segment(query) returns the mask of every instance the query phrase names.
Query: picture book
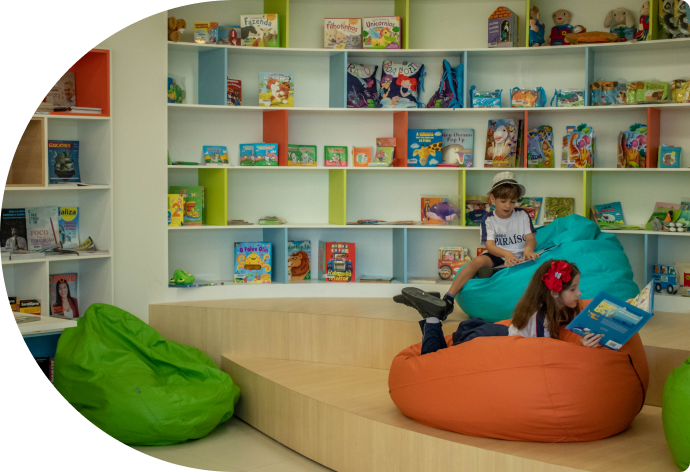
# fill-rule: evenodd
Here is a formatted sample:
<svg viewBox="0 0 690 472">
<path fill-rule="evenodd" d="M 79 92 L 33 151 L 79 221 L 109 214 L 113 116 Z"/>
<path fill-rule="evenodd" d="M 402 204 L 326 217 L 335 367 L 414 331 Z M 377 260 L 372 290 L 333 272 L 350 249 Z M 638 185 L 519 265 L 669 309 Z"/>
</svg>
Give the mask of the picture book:
<svg viewBox="0 0 690 472">
<path fill-rule="evenodd" d="M 336 282 L 340 283 L 347 282 L 355 282 L 355 273 L 356 247 L 354 243 L 328 242 L 319 241 L 318 278 L 326 282 Z"/>
<path fill-rule="evenodd" d="M 240 242 L 235 242 L 235 269 L 234 274 L 235 283 L 271 283 L 272 253 L 272 244 L 265 242 L 246 243 Z"/>
<path fill-rule="evenodd" d="M 518 47 L 519 29 L 519 17 L 508 8 L 501 6 L 496 9 L 489 18 L 488 23 L 488 48 Z"/>
<path fill-rule="evenodd" d="M 480 226 L 481 221 L 487 213 L 491 212 L 491 206 L 488 201 L 488 197 L 486 196 L 467 195 L 465 200 L 466 204 L 465 219 L 465 226 Z"/>
<path fill-rule="evenodd" d="M 43 102 L 39 108 L 47 111 L 51 111 L 55 108 L 69 107 L 73 107 L 77 106 L 76 97 L 76 88 L 75 73 L 72 71 L 67 71 L 51 89 L 46 96 Z"/>
<path fill-rule="evenodd" d="M 560 246 L 560 244 L 556 244 L 539 250 L 535 252 L 536 255 L 540 257 L 545 253 L 554 248 Z M 509 267 L 512 267 L 523 264 L 533 262 L 537 262 L 529 260 L 531 259 L 527 259 L 517 262 L 511 266 Z M 497 270 L 501 269 L 506 268 L 506 264 L 501 264 L 503 265 L 495 266 L 493 270 Z"/>
<path fill-rule="evenodd" d="M 44 252 L 57 247 L 56 239 L 59 232 L 59 207 L 37 207 L 26 209 L 26 218 L 29 250 L 34 251 L 40 251 Z"/>
<path fill-rule="evenodd" d="M 408 129 L 408 154 L 407 163 L 408 167 L 433 167 L 442 162 L 442 129 Z"/>
<path fill-rule="evenodd" d="M 235 45 L 239 46 L 241 43 L 241 26 L 232 26 L 222 25 L 218 27 L 218 36 L 217 43 L 220 44 L 231 45 Z"/>
<path fill-rule="evenodd" d="M 347 146 L 324 146 L 324 166 L 329 167 L 348 167 L 348 153 Z"/>
<path fill-rule="evenodd" d="M 658 168 L 680 168 L 681 163 L 680 162 L 681 160 L 682 148 L 677 146 L 671 146 L 664 144 L 659 145 L 658 158 Z"/>
<path fill-rule="evenodd" d="M 81 182 L 79 167 L 79 141 L 51 141 L 48 141 L 48 156 L 49 184 L 54 184 L 77 183 Z"/>
<path fill-rule="evenodd" d="M 397 143 L 397 141 L 395 137 L 390 137 L 386 138 L 376 138 L 376 146 L 379 147 L 395 147 Z"/>
<path fill-rule="evenodd" d="M 280 47 L 279 27 L 278 14 L 254 14 L 252 15 L 240 15 L 241 31 L 241 46 L 264 47 Z"/>
<path fill-rule="evenodd" d="M 545 202 L 545 210 L 543 220 L 543 224 L 548 224 L 556 219 L 565 217 L 573 214 L 575 202 L 574 198 L 566 198 L 546 197 Z"/>
<path fill-rule="evenodd" d="M 216 44 L 218 36 L 218 22 L 194 22 L 194 39 L 196 43 L 203 44 Z"/>
<path fill-rule="evenodd" d="M 254 166 L 254 151 L 255 143 L 249 144 L 240 144 L 240 166 Z"/>
<path fill-rule="evenodd" d="M 518 158 L 518 144 L 520 121 L 515 119 L 500 119 L 498 120 L 489 120 L 487 132 L 484 167 L 516 167 Z"/>
<path fill-rule="evenodd" d="M 168 194 L 168 226 L 183 226 L 184 204 L 184 198 L 179 194 Z"/>
<path fill-rule="evenodd" d="M 442 163 L 448 165 L 457 165 L 460 167 L 473 167 L 473 141 L 474 129 L 442 129 Z"/>
<path fill-rule="evenodd" d="M 294 107 L 294 90 L 295 86 L 293 73 L 281 73 L 259 72 L 259 106 L 268 107 Z"/>
<path fill-rule="evenodd" d="M 288 241 L 288 245 L 287 249 L 288 255 L 288 279 L 290 283 L 307 280 L 311 280 L 311 267 L 310 263 L 311 255 L 311 242 L 307 240 L 301 241 Z"/>
<path fill-rule="evenodd" d="M 23 299 L 18 301 L 18 310 L 20 313 L 24 313 L 40 315 L 41 313 L 41 305 L 40 300 L 36 299 Z"/>
<path fill-rule="evenodd" d="M 630 304 L 604 292 L 596 296 L 565 328 L 581 336 L 593 333 L 602 335 L 599 344 L 612 350 L 618 350 L 653 317 L 654 295 L 653 282 L 650 282 Z"/>
<path fill-rule="evenodd" d="M 353 166 L 358 167 L 367 167 L 372 161 L 372 155 L 373 147 L 353 147 L 352 152 L 353 161 Z"/>
<path fill-rule="evenodd" d="M 620 132 L 618 138 L 617 168 L 642 168 L 646 167 L 647 148 L 647 128 L 646 124 L 637 123 L 630 126 L 628 131 Z"/>
<path fill-rule="evenodd" d="M 445 225 L 458 224 L 461 214 L 454 200 L 450 197 L 421 197 L 421 223 L 425 225 Z"/>
<path fill-rule="evenodd" d="M 206 164 L 228 164 L 228 154 L 226 146 L 203 146 L 203 159 Z"/>
<path fill-rule="evenodd" d="M 393 16 L 391 17 L 374 17 L 362 18 L 362 34 L 363 48 L 368 49 L 402 49 L 401 34 L 401 21 L 399 16 Z"/>
<path fill-rule="evenodd" d="M 553 140 L 553 128 L 545 125 L 529 131 L 527 138 L 527 151 L 528 167 L 533 168 L 554 168 L 555 158 Z"/>
<path fill-rule="evenodd" d="M 617 226 L 623 226 L 625 224 L 621 202 L 613 202 L 608 204 L 593 205 L 593 215 L 595 220 L 600 227 Z"/>
<path fill-rule="evenodd" d="M 14 250 L 20 249 L 23 250 L 28 250 L 26 212 L 25 208 L 13 209 L 7 209 L 3 208 L 1 213 L 0 226 L 0 246 L 5 249 Z"/>
<path fill-rule="evenodd" d="M 72 319 L 80 316 L 78 305 L 78 273 L 65 273 L 49 275 L 50 303 L 50 315 Z"/>
<path fill-rule="evenodd" d="M 227 78 L 227 106 L 241 106 L 242 102 L 242 93 L 241 80 Z"/>
<path fill-rule="evenodd" d="M 532 221 L 533 225 L 538 223 L 537 221 L 542 204 L 544 198 L 524 197 L 518 198 L 517 207 L 526 210 Z"/>
<path fill-rule="evenodd" d="M 300 145 L 288 144 L 288 166 L 317 166 L 317 147 L 312 145 Z"/>
<path fill-rule="evenodd" d="M 563 151 L 561 159 L 561 168 L 589 168 L 593 167 L 594 146 L 594 135 L 593 128 L 584 124 L 574 127 L 572 126 L 566 127 L 567 134 L 563 139 Z"/>
<path fill-rule="evenodd" d="M 367 164 L 370 167 L 388 167 L 393 165 L 395 147 L 377 147 L 376 151 L 373 157 L 371 162 Z"/>
<path fill-rule="evenodd" d="M 185 200 L 185 204 L 183 218 L 183 226 L 198 226 L 202 225 L 203 219 L 203 209 L 204 205 L 203 198 L 203 186 L 170 186 L 169 194 L 178 194 Z"/>
<path fill-rule="evenodd" d="M 662 230 L 662 222 L 675 222 L 680 217 L 684 210 L 681 209 L 681 205 L 673 203 L 655 202 L 654 210 L 645 227 L 646 230 L 658 231 Z M 658 219 L 658 224 L 653 220 Z"/>
<path fill-rule="evenodd" d="M 59 207 L 58 212 L 58 221 L 59 243 L 60 247 L 66 249 L 76 248 L 80 244 L 79 239 L 79 211 L 78 207 Z"/>
<path fill-rule="evenodd" d="M 256 143 L 254 146 L 254 166 L 278 166 L 278 144 L 274 143 Z"/>
<path fill-rule="evenodd" d="M 324 21 L 324 47 L 327 49 L 362 49 L 362 20 L 359 18 L 326 18 Z"/>
</svg>

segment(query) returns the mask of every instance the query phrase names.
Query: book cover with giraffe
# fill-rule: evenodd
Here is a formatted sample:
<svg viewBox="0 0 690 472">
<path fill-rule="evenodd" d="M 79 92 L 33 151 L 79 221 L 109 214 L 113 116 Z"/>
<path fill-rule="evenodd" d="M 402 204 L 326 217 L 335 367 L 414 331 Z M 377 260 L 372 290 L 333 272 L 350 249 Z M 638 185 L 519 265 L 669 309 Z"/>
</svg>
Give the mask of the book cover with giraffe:
<svg viewBox="0 0 690 472">
<path fill-rule="evenodd" d="M 442 162 L 442 151 L 443 133 L 441 129 L 408 129 L 408 156 L 407 163 L 408 167 L 435 167 Z"/>
</svg>

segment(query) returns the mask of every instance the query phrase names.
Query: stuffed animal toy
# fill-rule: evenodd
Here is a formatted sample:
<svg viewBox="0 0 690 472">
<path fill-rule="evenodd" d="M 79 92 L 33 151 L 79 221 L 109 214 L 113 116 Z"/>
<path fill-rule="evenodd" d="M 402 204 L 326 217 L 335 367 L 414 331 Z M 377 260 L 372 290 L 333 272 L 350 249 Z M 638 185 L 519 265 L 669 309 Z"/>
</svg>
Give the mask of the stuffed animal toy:
<svg viewBox="0 0 690 472">
<path fill-rule="evenodd" d="M 649 39 L 649 25 L 650 5 L 650 1 L 645 1 L 642 6 L 640 10 L 640 16 L 639 16 L 637 33 L 635 34 L 634 41 L 644 41 Z"/>
<path fill-rule="evenodd" d="M 180 36 L 184 31 L 186 27 L 186 23 L 184 19 L 177 19 L 174 17 L 169 17 L 168 24 L 168 38 L 170 41 L 179 42 Z"/>
<path fill-rule="evenodd" d="M 545 27 L 544 23 L 540 22 L 540 15 L 538 7 L 532 6 L 530 10 L 530 18 L 529 23 L 530 27 L 529 32 L 529 47 L 537 46 L 545 45 Z"/>
<path fill-rule="evenodd" d="M 573 32 L 564 34 L 564 39 L 565 43 L 575 45 L 581 43 L 594 44 L 599 43 L 619 42 L 618 34 L 597 31 L 587 32 L 585 28 L 580 25 L 573 26 Z"/>
<path fill-rule="evenodd" d="M 555 26 L 551 28 L 550 42 L 551 46 L 564 45 L 564 34 L 573 33 L 573 28 L 570 24 L 572 14 L 567 10 L 561 9 L 553 13 L 552 18 Z"/>
<path fill-rule="evenodd" d="M 608 13 L 604 22 L 604 26 L 610 28 L 610 32 L 615 34 L 619 37 L 619 41 L 623 41 L 633 40 L 635 35 L 635 20 L 631 11 L 624 8 L 619 8 L 612 10 Z"/>
</svg>

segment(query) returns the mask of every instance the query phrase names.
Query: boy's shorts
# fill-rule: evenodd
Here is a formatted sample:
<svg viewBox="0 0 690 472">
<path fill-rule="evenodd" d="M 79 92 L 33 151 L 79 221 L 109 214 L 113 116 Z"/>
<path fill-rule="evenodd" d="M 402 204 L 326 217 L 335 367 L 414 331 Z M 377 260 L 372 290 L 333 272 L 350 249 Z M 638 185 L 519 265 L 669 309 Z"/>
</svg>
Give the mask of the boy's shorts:
<svg viewBox="0 0 690 472">
<path fill-rule="evenodd" d="M 491 254 L 488 251 L 481 254 L 490 258 L 493 264 L 492 268 L 493 267 L 497 267 L 505 264 L 505 260 L 502 258 Z"/>
</svg>

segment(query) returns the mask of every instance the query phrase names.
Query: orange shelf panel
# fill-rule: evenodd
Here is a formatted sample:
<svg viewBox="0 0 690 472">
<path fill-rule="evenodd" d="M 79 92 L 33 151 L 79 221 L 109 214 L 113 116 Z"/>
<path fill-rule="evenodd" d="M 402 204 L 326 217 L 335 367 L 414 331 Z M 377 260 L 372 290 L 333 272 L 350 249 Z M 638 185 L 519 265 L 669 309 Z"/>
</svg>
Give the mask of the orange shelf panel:
<svg viewBox="0 0 690 472">
<path fill-rule="evenodd" d="M 278 143 L 278 166 L 288 166 L 288 110 L 272 110 L 263 112 L 263 140 L 267 143 Z"/>
<path fill-rule="evenodd" d="M 394 112 L 393 117 L 393 134 L 396 139 L 396 146 L 393 167 L 407 167 L 408 137 L 408 111 L 400 111 L 398 112 Z"/>
<path fill-rule="evenodd" d="M 75 85 L 77 93 L 77 107 L 93 107 L 102 109 L 102 114 L 98 115 L 78 113 L 52 112 L 51 114 L 58 115 L 81 116 L 110 116 L 110 51 L 105 50 L 93 49 L 87 53 L 68 70 L 75 73 Z"/>
<path fill-rule="evenodd" d="M 649 107 L 647 110 L 647 149 L 646 168 L 658 168 L 658 152 L 660 144 L 660 109 Z"/>
</svg>

